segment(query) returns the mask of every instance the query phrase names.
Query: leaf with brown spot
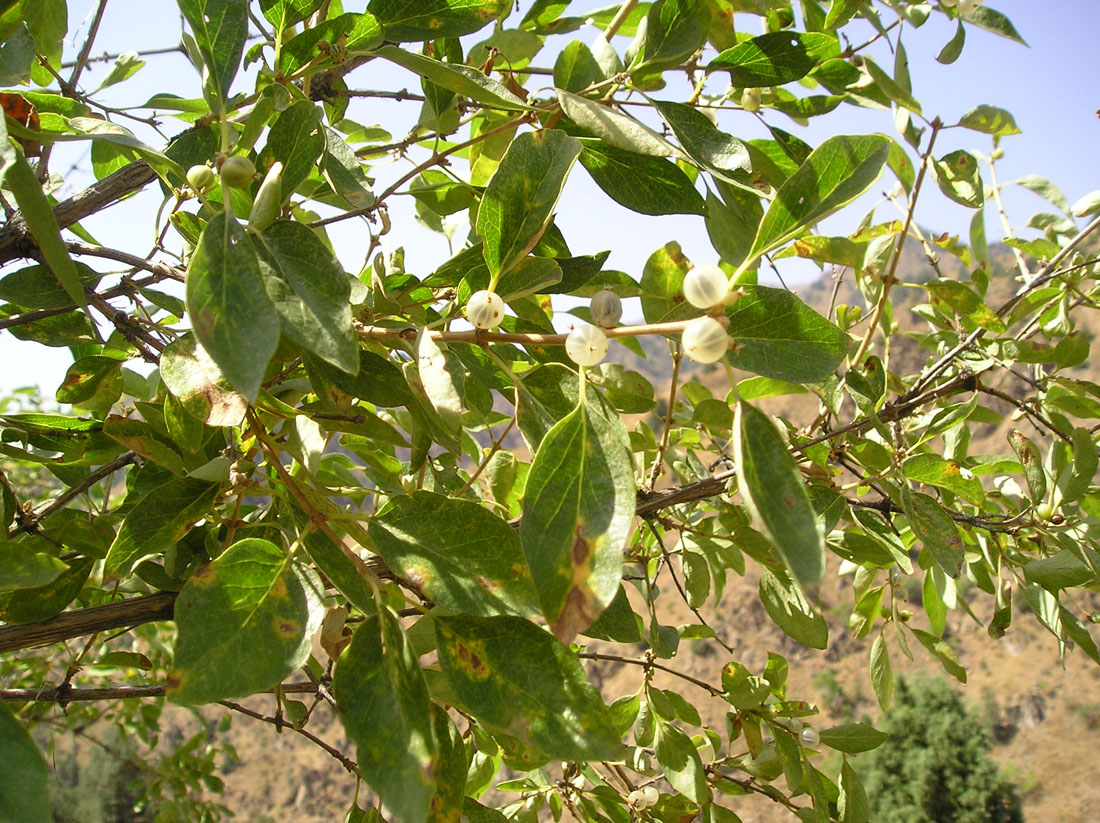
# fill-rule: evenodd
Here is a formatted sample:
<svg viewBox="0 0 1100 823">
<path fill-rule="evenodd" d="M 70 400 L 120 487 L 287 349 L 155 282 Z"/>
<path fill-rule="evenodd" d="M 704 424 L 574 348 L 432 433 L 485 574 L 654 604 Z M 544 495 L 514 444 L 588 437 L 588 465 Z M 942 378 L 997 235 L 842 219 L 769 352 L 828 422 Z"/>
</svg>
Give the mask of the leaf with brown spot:
<svg viewBox="0 0 1100 823">
<path fill-rule="evenodd" d="M 502 614 L 533 616 L 539 612 L 538 597 L 516 532 L 508 523 L 477 503 L 421 491 L 409 496 L 395 498 L 368 526 L 375 548 L 395 574 L 418 585 L 433 602 L 448 609 L 483 616 Z"/>
<path fill-rule="evenodd" d="M 579 406 L 552 427 L 543 438 L 528 473 L 520 535 L 544 613 L 558 638 L 568 643 L 575 635 L 592 625 L 617 594 L 621 579 L 622 554 L 630 533 L 635 509 L 635 491 L 633 465 L 620 418 L 591 411 L 587 404 Z"/>
<path fill-rule="evenodd" d="M 130 509 L 108 551 L 104 571 L 105 580 L 121 579 L 128 575 L 135 564 L 144 559 L 164 551 L 187 533 L 192 522 L 202 518 L 209 510 L 219 489 L 217 484 L 185 477 L 172 480 L 153 489 Z"/>
<path fill-rule="evenodd" d="M 440 666 L 462 706 L 493 732 L 502 732 L 550 758 L 564 760 L 617 759 L 620 752 L 619 735 L 598 691 L 588 683 L 579 661 L 567 648 L 542 629 L 522 618 L 506 616 L 485 618 L 461 616 L 436 617 L 436 633 Z M 476 655 L 476 672 L 471 663 Z"/>
<path fill-rule="evenodd" d="M 321 620 L 320 584 L 313 576 L 294 566 L 290 556 L 276 545 L 263 539 L 249 538 L 236 542 L 185 585 L 175 603 L 175 618 L 179 633 L 165 694 L 176 703 L 192 705 L 251 695 L 273 687 L 307 661 L 311 647 L 310 639 Z"/>
</svg>

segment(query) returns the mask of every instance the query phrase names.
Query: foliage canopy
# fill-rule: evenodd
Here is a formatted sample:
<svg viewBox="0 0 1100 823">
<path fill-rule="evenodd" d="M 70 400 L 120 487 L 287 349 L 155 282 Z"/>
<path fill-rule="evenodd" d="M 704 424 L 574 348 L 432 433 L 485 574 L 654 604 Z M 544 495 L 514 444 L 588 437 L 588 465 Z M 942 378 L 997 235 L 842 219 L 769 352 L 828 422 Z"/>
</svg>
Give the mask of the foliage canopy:
<svg viewBox="0 0 1100 823">
<path fill-rule="evenodd" d="M 1100 387 L 1085 376 L 1097 280 L 1095 194 L 1072 207 L 1050 181 L 1018 181 L 1051 202 L 1021 236 L 1009 228 L 993 169 L 1016 125 L 1009 111 L 979 104 L 955 124 L 922 113 L 902 41 L 921 25 L 945 29 L 941 63 L 952 63 L 976 28 L 1023 42 L 1006 16 L 975 1 L 655 0 L 592 10 L 550 0 L 371 0 L 364 11 L 336 0 L 177 0 L 185 25 L 180 48 L 195 69 L 138 106 L 107 106 L 101 91 L 127 82 L 154 55 L 118 54 L 96 91 L 86 92 L 95 38 L 110 4 L 100 0 L 79 53 L 65 63 L 66 0 L 0 0 L 1 168 L 10 213 L 0 232 L 0 331 L 73 354 L 54 413 L 4 399 L 1 414 L 0 652 L 19 652 L 0 663 L 0 821 L 49 821 L 46 763 L 32 734 L 38 721 L 75 726 L 111 712 L 120 730 L 153 746 L 162 704 L 221 705 L 308 737 L 359 778 L 394 823 L 553 819 L 734 822 L 745 795 L 764 795 L 804 821 L 869 821 L 871 805 L 849 757 L 879 746 L 886 735 L 864 723 L 812 729 L 816 707 L 787 691 L 787 661 L 773 652 L 762 671 L 746 668 L 702 613 L 722 600 L 728 574 L 756 576 L 767 615 L 799 644 L 823 650 L 830 638 L 814 589 L 827 574 L 851 577 L 850 633 L 870 640 L 869 679 L 884 710 L 894 698 L 892 659 L 926 654 L 963 682 L 967 673 L 944 634 L 947 611 L 990 602 L 989 635 L 1006 633 L 1018 591 L 1064 653 L 1071 645 L 1100 663 L 1080 591 L 1100 582 L 1096 435 Z M 567 182 L 582 174 L 627 211 L 702 219 L 729 285 L 726 297 L 702 309 L 683 299 L 689 261 L 675 241 L 654 250 L 639 277 L 605 268 L 606 250 L 571 248 L 554 215 L 599 206 L 570 197 Z M 381 252 L 393 203 L 412 196 L 418 223 L 454 243 L 432 271 L 406 271 L 402 251 Z M 154 239 L 104 245 L 81 223 L 140 191 L 162 198 Z M 841 133 L 812 146 L 785 129 L 844 106 L 891 109 L 898 136 Z M 822 312 L 758 275 L 788 258 L 806 258 L 835 273 L 837 290 Z M 641 321 L 586 333 L 574 359 L 608 360 L 575 366 L 560 319 L 591 320 L 586 299 L 608 292 L 640 302 Z M 88 142 L 96 183 L 59 202 L 51 154 L 63 142 Z M 969 238 L 927 234 L 917 204 L 940 195 L 975 210 Z M 886 174 L 899 218 L 870 211 L 841 234 L 822 222 L 865 197 Z M 676 653 L 690 641 L 725 649 L 732 656 L 706 681 L 680 671 Z M 310 732 L 311 704 L 333 703 L 355 748 L 343 752 Z M 219 789 L 208 760 L 183 757 L 162 765 L 188 789 Z M 419 108 L 414 128 L 400 140 L 372 121 L 379 100 Z M 637 673 L 634 692 L 603 695 L 589 680 L 596 663 Z M 988 216 L 1003 219 L 1011 272 L 995 267 L 985 230 Z M 923 615 L 911 615 L 900 596 L 907 576 L 922 581 Z M 223 810 L 200 799 L 170 814 L 213 821 Z M 899 262 L 916 248 L 926 261 L 919 278 L 901 283 Z M 663 385 L 616 360 L 647 351 Z M 232 701 L 267 692 L 277 709 L 269 716 Z M 334 227 L 353 219 L 365 233 L 351 249 Z M 392 76 L 421 82 L 417 93 L 373 87 Z M 796 412 L 769 417 L 760 401 L 789 397 Z M 824 772 L 819 748 L 842 753 L 839 774 Z M 991 144 L 988 156 L 958 146 L 978 137 Z M 170 117 L 179 133 L 144 137 Z M 496 810 L 479 801 L 514 794 Z"/>
</svg>

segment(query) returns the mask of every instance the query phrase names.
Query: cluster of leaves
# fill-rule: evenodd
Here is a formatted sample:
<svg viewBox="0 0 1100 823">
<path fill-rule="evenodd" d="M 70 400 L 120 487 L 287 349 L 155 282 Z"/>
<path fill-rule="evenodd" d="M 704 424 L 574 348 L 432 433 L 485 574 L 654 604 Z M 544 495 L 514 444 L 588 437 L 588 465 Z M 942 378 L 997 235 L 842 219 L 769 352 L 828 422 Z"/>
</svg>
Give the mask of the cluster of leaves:
<svg viewBox="0 0 1100 823">
<path fill-rule="evenodd" d="M 832 0 L 656 0 L 568 16 L 569 3 L 538 0 L 520 16 L 503 0 L 371 0 L 366 12 L 346 12 L 338 0 L 177 0 L 201 98 L 162 93 L 131 110 L 106 107 L 79 85 L 106 0 L 67 78 L 61 72 L 66 0 L 0 1 L 0 72 L 36 118 L 7 119 L 0 139 L 3 180 L 19 210 L 0 230 L 0 259 L 35 261 L 0 278 L 0 327 L 25 340 L 72 350 L 74 361 L 56 395 L 73 413 L 2 413 L 0 452 L 15 465 L 44 466 L 63 488 L 39 502 L 6 477 L 0 497 L 0 650 L 90 635 L 62 668 L 50 653 L 15 658 L 11 666 L 31 688 L 7 699 L 68 701 L 111 662 L 160 697 L 188 706 L 218 703 L 308 736 L 364 782 L 398 823 L 572 815 L 587 821 L 737 821 L 737 797 L 761 793 L 806 821 L 868 821 L 868 799 L 849 761 L 832 777 L 814 759 L 819 745 L 853 756 L 886 739 L 867 724 L 804 728 L 816 707 L 787 693 L 787 661 L 773 653 L 760 673 L 730 659 L 711 683 L 683 675 L 672 662 L 683 639 L 726 645 L 700 612 L 752 564 L 766 613 L 797 642 L 823 650 L 830 632 L 811 595 L 829 567 L 852 576 L 851 633 L 871 638 L 870 677 L 883 708 L 892 702 L 892 653 L 910 656 L 914 640 L 961 680 L 966 674 L 942 633 L 964 582 L 995 599 L 990 635 L 1008 629 L 1015 587 L 1056 638 L 1100 661 L 1078 593 L 1099 579 L 1096 431 L 1100 386 L 1072 373 L 1091 350 L 1078 316 L 1093 305 L 1098 269 L 1075 219 L 1100 209 L 1096 196 L 1071 209 L 1053 183 L 1021 180 L 1065 212 L 1034 217 L 1035 239 L 1010 238 L 1021 282 L 1000 299 L 985 233 L 983 165 L 1017 129 L 1009 112 L 981 105 L 949 128 L 991 136 L 995 152 L 932 151 L 949 126 L 920 112 L 902 39 L 911 28 L 948 21 L 957 30 L 938 59 L 954 61 L 971 26 L 1020 39 L 1004 15 L 981 5 Z M 714 311 L 731 338 L 724 377 L 682 375 L 679 333 L 698 311 L 682 299 L 689 262 L 674 242 L 655 250 L 638 279 L 603 267 L 608 253 L 574 254 L 553 219 L 576 163 L 610 199 L 636 213 L 701 217 L 739 299 Z M 587 298 L 604 288 L 639 299 L 644 323 L 607 332 L 638 352 L 640 335 L 666 336 L 673 375 L 661 416 L 651 382 L 613 362 L 577 371 L 563 354 L 553 318 L 563 296 Z M 46 821 L 46 764 L 13 712 L 0 705 L 0 817 Z M 789 255 L 850 271 L 865 305 L 833 305 L 827 319 L 790 292 L 757 284 L 760 263 Z M 471 228 L 460 250 L 430 272 L 406 272 L 401 253 L 378 254 L 393 197 L 412 194 L 421 224 L 453 238 L 465 214 Z M 156 181 L 164 196 L 153 250 L 99 245 L 79 221 Z M 826 116 L 842 104 L 894 110 L 900 141 L 879 134 L 834 136 L 814 148 L 772 122 Z M 820 235 L 820 222 L 865 194 L 885 170 L 896 177 L 904 221 L 864 218 L 848 237 Z M 924 235 L 913 216 L 929 171 L 944 195 L 976 210 L 970 241 Z M 52 146 L 91 140 L 95 187 L 60 204 L 43 187 Z M 908 332 L 892 309 L 899 262 L 909 240 L 920 243 L 938 276 L 920 284 L 922 332 Z M 414 131 L 402 141 L 347 116 L 389 97 L 421 103 Z M 472 293 L 494 288 L 511 310 L 499 331 L 465 330 L 461 310 Z M 356 750 L 342 753 L 307 730 L 313 708 L 293 694 L 333 702 Z M 1006 401 L 1049 445 L 1014 429 L 1004 453 L 974 453 L 971 432 L 1003 421 Z M 352 218 L 371 229 L 364 270 L 349 275 L 327 227 Z M 638 672 L 637 689 L 608 703 L 586 677 L 585 660 L 601 660 Z M 421 94 L 352 88 L 358 66 L 386 64 L 420 78 Z M 150 121 L 136 109 L 177 115 L 188 128 L 157 149 L 114 121 Z M 754 402 L 804 394 L 818 410 L 811 423 L 773 422 Z M 899 607 L 901 581 L 921 576 L 926 623 Z M 227 701 L 273 690 L 279 711 L 269 717 Z M 173 606 L 172 632 L 94 634 L 161 618 Z M 918 371 L 906 373 L 892 353 L 904 338 L 924 352 Z M 699 618 L 681 627 L 665 623 L 670 590 Z M 409 164 L 382 192 L 373 177 L 393 152 Z M 145 63 L 121 55 L 103 85 L 122 83 Z M 706 704 L 654 683 L 657 670 L 679 676 Z M 518 797 L 497 811 L 478 802 L 492 788 Z M 969 276 L 941 276 L 941 254 Z M 884 45 L 895 55 L 890 71 L 874 61 Z M 767 138 L 735 138 L 751 121 Z"/>
</svg>

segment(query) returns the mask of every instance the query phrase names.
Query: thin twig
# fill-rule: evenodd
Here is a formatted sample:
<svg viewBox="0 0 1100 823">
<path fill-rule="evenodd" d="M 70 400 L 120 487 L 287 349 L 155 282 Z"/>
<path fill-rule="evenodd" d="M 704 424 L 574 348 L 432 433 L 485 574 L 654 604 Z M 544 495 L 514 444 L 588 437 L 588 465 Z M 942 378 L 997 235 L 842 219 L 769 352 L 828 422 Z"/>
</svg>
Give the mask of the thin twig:
<svg viewBox="0 0 1100 823">
<path fill-rule="evenodd" d="M 321 748 L 340 763 L 351 774 L 361 777 L 356 763 L 334 747 L 304 728 L 299 727 L 281 717 L 267 716 L 252 710 L 232 701 L 224 700 L 218 704 L 257 720 L 273 725 L 278 729 L 288 728 L 296 732 Z"/>
<path fill-rule="evenodd" d="M 21 524 L 16 526 L 8 532 L 8 540 L 35 527 L 39 522 L 60 510 L 78 496 L 104 478 L 132 463 L 136 462 L 137 456 L 133 451 L 127 451 L 113 460 L 103 465 L 47 503 L 43 507 L 36 511 Z"/>
</svg>

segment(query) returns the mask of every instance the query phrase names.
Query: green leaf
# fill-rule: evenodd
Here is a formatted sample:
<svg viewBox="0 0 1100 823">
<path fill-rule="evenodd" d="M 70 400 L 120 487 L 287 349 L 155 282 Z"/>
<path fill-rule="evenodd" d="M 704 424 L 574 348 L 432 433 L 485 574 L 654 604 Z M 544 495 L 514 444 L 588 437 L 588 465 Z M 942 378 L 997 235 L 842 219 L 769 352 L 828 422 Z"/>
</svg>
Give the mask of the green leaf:
<svg viewBox="0 0 1100 823">
<path fill-rule="evenodd" d="M 25 624 L 48 619 L 57 615 L 77 598 L 89 576 L 96 559 L 91 557 L 75 559 L 70 566 L 50 582 L 43 586 L 28 588 L 21 588 L 11 592 L 0 601 L 0 620 L 10 624 Z M 6 579 L 8 574 L 0 571 L 0 579 Z M 9 545 L 5 551 L 12 552 Z"/>
<path fill-rule="evenodd" d="M 161 354 L 159 373 L 164 384 L 177 400 L 187 414 L 208 425 L 216 427 L 240 425 L 248 406 L 247 399 L 234 391 L 218 367 L 206 351 L 197 342 L 191 334 L 181 336 L 168 345 Z"/>
<path fill-rule="evenodd" d="M 971 153 L 958 149 L 933 162 L 932 166 L 933 174 L 942 192 L 950 199 L 962 205 L 972 208 L 980 208 L 984 202 L 984 189 L 977 160 Z"/>
<path fill-rule="evenodd" d="M 70 366 L 63 381 L 56 394 L 57 402 L 106 411 L 121 396 L 123 387 L 121 370 L 122 362 L 115 358 L 99 355 L 94 355 L 79 359 Z"/>
<path fill-rule="evenodd" d="M 35 551 L 32 543 L 20 542 L 5 542 L 0 553 L 0 592 L 39 588 L 48 585 L 57 579 L 68 567 L 59 559 L 50 554 Z"/>
<path fill-rule="evenodd" d="M 765 215 L 746 261 L 740 267 L 745 270 L 761 255 L 786 243 L 866 192 L 878 178 L 889 154 L 890 139 L 877 135 L 831 137 L 819 145 L 779 189 Z"/>
<path fill-rule="evenodd" d="M 785 562 L 800 583 L 809 584 L 820 581 L 824 575 L 825 549 L 822 528 L 815 514 L 796 464 L 771 420 L 762 412 L 742 401 L 738 403 L 735 415 L 734 458 L 739 469 L 738 486 L 742 497 L 754 519 L 779 550 Z"/>
<path fill-rule="evenodd" d="M 871 58 L 864 58 L 864 66 L 880 90 L 894 103 L 908 110 L 920 114 L 921 106 L 911 93 L 880 67 Z"/>
<path fill-rule="evenodd" d="M 981 505 L 985 499 L 984 491 L 980 480 L 972 476 L 963 477 L 963 470 L 958 461 L 945 459 L 935 454 L 920 453 L 906 459 L 902 465 L 903 474 L 908 479 L 919 483 L 940 487 L 958 494 L 977 505 Z"/>
<path fill-rule="evenodd" d="M 595 80 L 599 70 L 598 66 L 589 48 L 581 40 L 576 40 L 569 43 L 561 52 L 555 62 L 553 69 L 554 86 L 559 89 L 573 93 L 579 92 L 591 85 Z"/>
<path fill-rule="evenodd" d="M 672 129 L 684 152 L 701 168 L 720 178 L 732 183 L 737 182 L 734 174 L 751 172 L 752 168 L 747 148 L 743 142 L 719 130 L 709 118 L 694 107 L 681 103 L 653 100 L 655 107 Z"/>
<path fill-rule="evenodd" d="M 146 65 L 146 61 L 139 58 L 137 52 L 131 51 L 119 54 L 111 68 L 98 87 L 97 92 L 108 87 L 125 81 Z"/>
<path fill-rule="evenodd" d="M 1038 584 L 1052 593 L 1064 588 L 1073 588 L 1083 586 L 1094 580 L 1097 575 L 1070 550 L 1064 549 L 1049 557 L 1040 558 L 1023 564 L 1024 576 L 1028 583 Z"/>
<path fill-rule="evenodd" d="M 375 610 L 373 595 L 363 562 L 346 547 L 336 545 L 324 532 L 315 530 L 307 533 L 301 542 L 320 573 L 354 606 L 365 614 L 372 614 Z M 300 522 L 305 524 L 305 518 L 302 514 Z"/>
<path fill-rule="evenodd" d="M 802 78 L 822 62 L 839 54 L 839 45 L 835 36 L 817 32 L 780 31 L 765 34 L 743 42 L 718 54 L 707 66 L 707 72 L 721 70 L 729 72 L 731 85 L 742 87 L 779 86 Z"/>
<path fill-rule="evenodd" d="M 254 247 L 267 294 L 280 318 L 283 333 L 294 342 L 349 374 L 355 374 L 359 366 L 358 337 L 354 329 L 349 301 L 351 282 L 328 248 L 312 230 L 298 222 L 279 219 L 261 233 L 251 232 L 248 236 Z"/>
<path fill-rule="evenodd" d="M 434 769 L 438 746 L 431 715 L 431 704 L 422 672 L 397 615 L 384 607 L 357 628 L 350 644 L 341 655 L 333 679 L 334 694 L 345 730 L 356 745 L 356 759 L 365 782 L 380 797 L 388 816 L 401 823 L 424 823 L 437 787 Z"/>
<path fill-rule="evenodd" d="M 371 0 L 367 8 L 382 24 L 386 41 L 414 42 L 466 35 L 477 31 L 495 20 L 510 8 L 510 0 Z"/>
<path fill-rule="evenodd" d="M 24 22 L 20 22 L 19 27 L 3 41 L 3 45 L 0 49 L 0 85 L 7 87 L 16 86 L 27 81 L 30 77 L 35 56 L 35 42 Z"/>
<path fill-rule="evenodd" d="M 58 282 L 49 268 L 43 265 L 33 265 L 15 271 L 0 279 L 0 300 L 8 301 L 26 309 L 49 309 L 69 307 L 73 305 L 73 300 Z M 75 263 L 83 287 L 95 288 L 101 278 L 102 274 L 81 263 Z"/>
<path fill-rule="evenodd" d="M 138 562 L 166 550 L 185 535 L 190 529 L 191 524 L 207 514 L 219 490 L 219 485 L 186 477 L 171 480 L 152 489 L 130 509 L 108 551 L 104 566 L 104 575 L 107 580 L 124 578 Z"/>
<path fill-rule="evenodd" d="M 324 0 L 260 0 L 259 5 L 264 17 L 279 31 L 283 31 L 307 18 L 323 5 Z"/>
<path fill-rule="evenodd" d="M 960 20 L 958 23 L 955 35 L 943 47 L 936 57 L 937 61 L 942 64 L 947 65 L 954 63 L 961 54 L 965 45 L 966 37 L 965 28 Z"/>
<path fill-rule="evenodd" d="M 373 204 L 375 199 L 370 187 L 370 182 L 351 147 L 332 129 L 325 128 L 325 149 L 321 161 L 322 173 L 335 192 L 353 208 L 366 208 Z"/>
<path fill-rule="evenodd" d="M 82 309 L 87 305 L 80 273 L 75 265 L 61 236 L 57 220 L 39 181 L 22 153 L 14 152 L 5 156 L 4 184 L 13 194 L 22 216 L 44 260 L 74 305 Z M 6 133 L 0 133 L 0 141 L 7 143 Z"/>
<path fill-rule="evenodd" d="M 651 129 L 633 118 L 612 109 L 595 101 L 573 95 L 563 91 L 558 91 L 558 100 L 567 117 L 609 145 L 623 150 L 658 157 L 669 157 L 677 154 L 675 147 Z"/>
<path fill-rule="evenodd" d="M 1073 468 L 1071 477 L 1066 483 L 1062 492 L 1062 499 L 1064 503 L 1074 502 L 1084 495 L 1093 482 L 1100 461 L 1095 444 L 1089 431 L 1083 428 L 1076 428 L 1073 433 Z"/>
<path fill-rule="evenodd" d="M 708 191 L 706 226 L 711 243 L 724 261 L 734 266 L 739 266 L 743 263 L 756 235 L 764 213 L 758 196 L 736 186 L 730 185 L 719 179 L 716 184 L 721 200 Z"/>
<path fill-rule="evenodd" d="M 643 315 L 647 323 L 669 322 L 689 318 L 699 312 L 683 298 L 682 290 L 683 282 L 690 264 L 682 252 L 679 244 L 673 240 L 650 255 L 644 266 L 640 283 L 643 295 L 641 299 Z"/>
<path fill-rule="evenodd" d="M 177 0 L 177 4 L 191 28 L 203 62 L 209 71 L 209 81 L 217 97 L 224 104 L 228 100 L 230 87 L 239 67 L 248 33 L 247 4 L 234 0 Z"/>
<path fill-rule="evenodd" d="M 514 737 L 548 757 L 561 760 L 591 760 L 616 759 L 620 754 L 619 735 L 598 691 L 586 681 L 583 669 L 571 651 L 543 630 L 523 618 L 508 616 L 488 617 L 447 616 L 435 618 L 440 668 L 465 709 L 488 727 Z"/>
<path fill-rule="evenodd" d="M 581 152 L 581 142 L 557 129 L 522 133 L 512 142 L 484 192 L 477 217 L 476 232 L 484 240 L 483 251 L 493 284 L 499 276 L 513 267 L 530 252 L 550 223 L 568 173 Z"/>
<path fill-rule="evenodd" d="M 391 407 L 407 405 L 413 402 L 413 395 L 402 373 L 394 363 L 374 352 L 359 350 L 359 368 L 354 376 L 335 368 L 308 354 L 304 355 L 303 360 L 315 392 L 324 400 L 339 408 L 348 398 L 358 398 L 382 407 Z"/>
<path fill-rule="evenodd" d="M 224 212 L 213 217 L 205 227 L 188 267 L 186 287 L 186 303 L 195 336 L 236 391 L 251 401 L 257 396 L 268 362 L 279 344 L 280 318 L 267 295 L 256 251 L 245 230 L 230 213 Z"/>
<path fill-rule="evenodd" d="M 888 649 L 881 633 L 876 636 L 872 645 L 870 656 L 870 675 L 873 688 L 880 707 L 884 712 L 889 708 L 892 700 L 893 686 L 893 671 Z"/>
<path fill-rule="evenodd" d="M 1049 180 L 1037 175 L 1028 175 L 1004 185 L 1019 185 L 1029 190 L 1048 201 L 1067 214 L 1071 214 L 1070 206 L 1066 197 L 1059 187 Z"/>
<path fill-rule="evenodd" d="M 523 502 L 520 536 L 545 617 L 558 637 L 566 642 L 591 625 L 617 595 L 621 579 L 622 556 L 632 525 L 635 508 L 634 470 L 625 430 L 618 416 L 592 413 L 585 402 L 552 427 L 542 439 L 529 470 Z"/>
<path fill-rule="evenodd" d="M 1019 34 L 1009 19 L 999 11 L 984 5 L 980 5 L 972 8 L 964 14 L 960 14 L 961 19 L 986 30 L 1015 41 L 1024 45 L 1028 45 Z"/>
<path fill-rule="evenodd" d="M 398 497 L 369 523 L 369 533 L 388 568 L 423 591 L 434 603 L 448 609 L 480 616 L 507 614 L 530 616 L 538 615 L 538 599 L 517 533 L 507 522 L 476 503 L 421 491 L 407 497 Z"/>
<path fill-rule="evenodd" d="M 841 823 L 871 823 L 871 817 L 870 806 L 865 789 L 858 775 L 845 758 L 843 762 L 838 786 L 840 793 L 838 808 Z"/>
<path fill-rule="evenodd" d="M 560 364 L 548 364 L 530 371 L 516 385 L 517 420 L 522 435 L 530 450 L 535 452 L 549 430 L 576 409 L 579 395 L 577 373 Z M 617 417 L 614 411 L 607 408 L 599 394 L 591 384 L 585 381 L 586 403 L 591 413 L 600 413 L 606 418 L 603 425 L 614 428 Z"/>
<path fill-rule="evenodd" d="M 51 810 L 47 764 L 40 750 L 25 728 L 16 718 L 6 703 L 0 703 L 0 760 L 5 766 L 0 772 L 0 820 L 4 823 L 51 823 L 54 819 Z"/>
<path fill-rule="evenodd" d="M 911 628 L 912 633 L 925 648 L 938 659 L 945 670 L 962 683 L 968 682 L 966 672 L 953 649 L 949 646 L 945 640 L 927 632 Z"/>
<path fill-rule="evenodd" d="M 432 711 L 435 735 L 438 746 L 438 752 L 434 766 L 436 789 L 430 808 L 426 823 L 453 823 L 460 820 L 465 798 L 469 763 L 463 738 L 445 709 L 433 704 Z"/>
<path fill-rule="evenodd" d="M 770 617 L 786 634 L 805 646 L 818 649 L 826 649 L 828 644 L 828 627 L 823 617 L 815 611 L 803 592 L 784 572 L 774 573 L 762 567 L 759 585 L 760 597 Z"/>
<path fill-rule="evenodd" d="M 315 60 L 320 64 L 328 64 L 329 56 L 362 54 L 382 43 L 382 29 L 378 20 L 370 13 L 346 13 L 325 21 L 290 38 L 283 46 L 276 68 L 285 75 L 291 75 Z"/>
<path fill-rule="evenodd" d="M 321 615 L 317 582 L 303 578 L 293 565 L 290 556 L 271 542 L 253 537 L 238 541 L 190 577 L 175 602 L 175 620 L 179 632 L 171 668 L 166 681 L 166 697 L 179 704 L 193 705 L 255 694 L 275 686 L 306 662 L 311 652 L 311 635 Z"/>
<path fill-rule="evenodd" d="M 851 723 L 820 731 L 821 743 L 838 751 L 853 754 L 869 751 L 881 745 L 891 736 L 865 723 Z"/>
<path fill-rule="evenodd" d="M 1100 191 L 1094 191 L 1084 196 L 1073 204 L 1072 209 L 1072 214 L 1076 217 L 1082 217 L 1091 215 L 1100 211 Z"/>
<path fill-rule="evenodd" d="M 1008 136 L 1021 133 L 1012 114 L 1006 110 L 989 105 L 979 105 L 963 115 L 959 122 L 960 126 L 979 132 L 998 136 Z"/>
<path fill-rule="evenodd" d="M 700 756 L 693 742 L 684 732 L 666 722 L 658 722 L 656 731 L 655 752 L 657 761 L 666 779 L 675 790 L 693 802 L 701 804 L 709 800 L 709 791 L 706 776 Z"/>
<path fill-rule="evenodd" d="M 449 64 L 393 46 L 384 46 L 375 52 L 380 56 L 417 74 L 444 88 L 487 106 L 510 111 L 530 111 L 531 107 L 502 84 L 473 68 L 459 64 Z"/>
<path fill-rule="evenodd" d="M 644 66 L 649 71 L 677 66 L 697 51 L 705 42 L 711 12 L 701 0 L 658 0 L 649 7 L 646 19 L 645 32 L 640 51 L 631 68 L 635 71 Z"/>
<path fill-rule="evenodd" d="M 914 534 L 931 553 L 936 562 L 945 573 L 952 577 L 957 577 L 965 557 L 962 540 L 954 522 L 945 510 L 934 498 L 922 493 L 909 491 L 907 487 L 902 487 L 901 504 Z"/>
<path fill-rule="evenodd" d="M 271 126 L 266 143 L 258 158 L 257 170 L 264 175 L 276 161 L 283 163 L 282 182 L 282 194 L 284 200 L 308 177 L 325 148 L 326 140 L 321 124 L 323 114 L 322 109 L 309 101 L 303 100 L 293 104 L 283 111 Z"/>
<path fill-rule="evenodd" d="M 638 213 L 653 215 L 676 214 L 705 214 L 706 210 L 703 199 L 686 174 L 671 160 L 631 152 L 608 145 L 599 140 L 588 138 L 581 141 L 584 147 L 580 157 L 581 164 L 605 193 L 622 206 Z"/>
<path fill-rule="evenodd" d="M 807 306 L 793 293 L 786 290 L 760 286 L 744 286 L 745 295 L 725 311 L 729 321 L 728 333 L 736 344 L 727 355 L 727 360 L 736 367 L 767 377 L 797 383 L 818 382 L 834 371 L 846 355 L 847 337 L 838 327 Z"/>
</svg>

